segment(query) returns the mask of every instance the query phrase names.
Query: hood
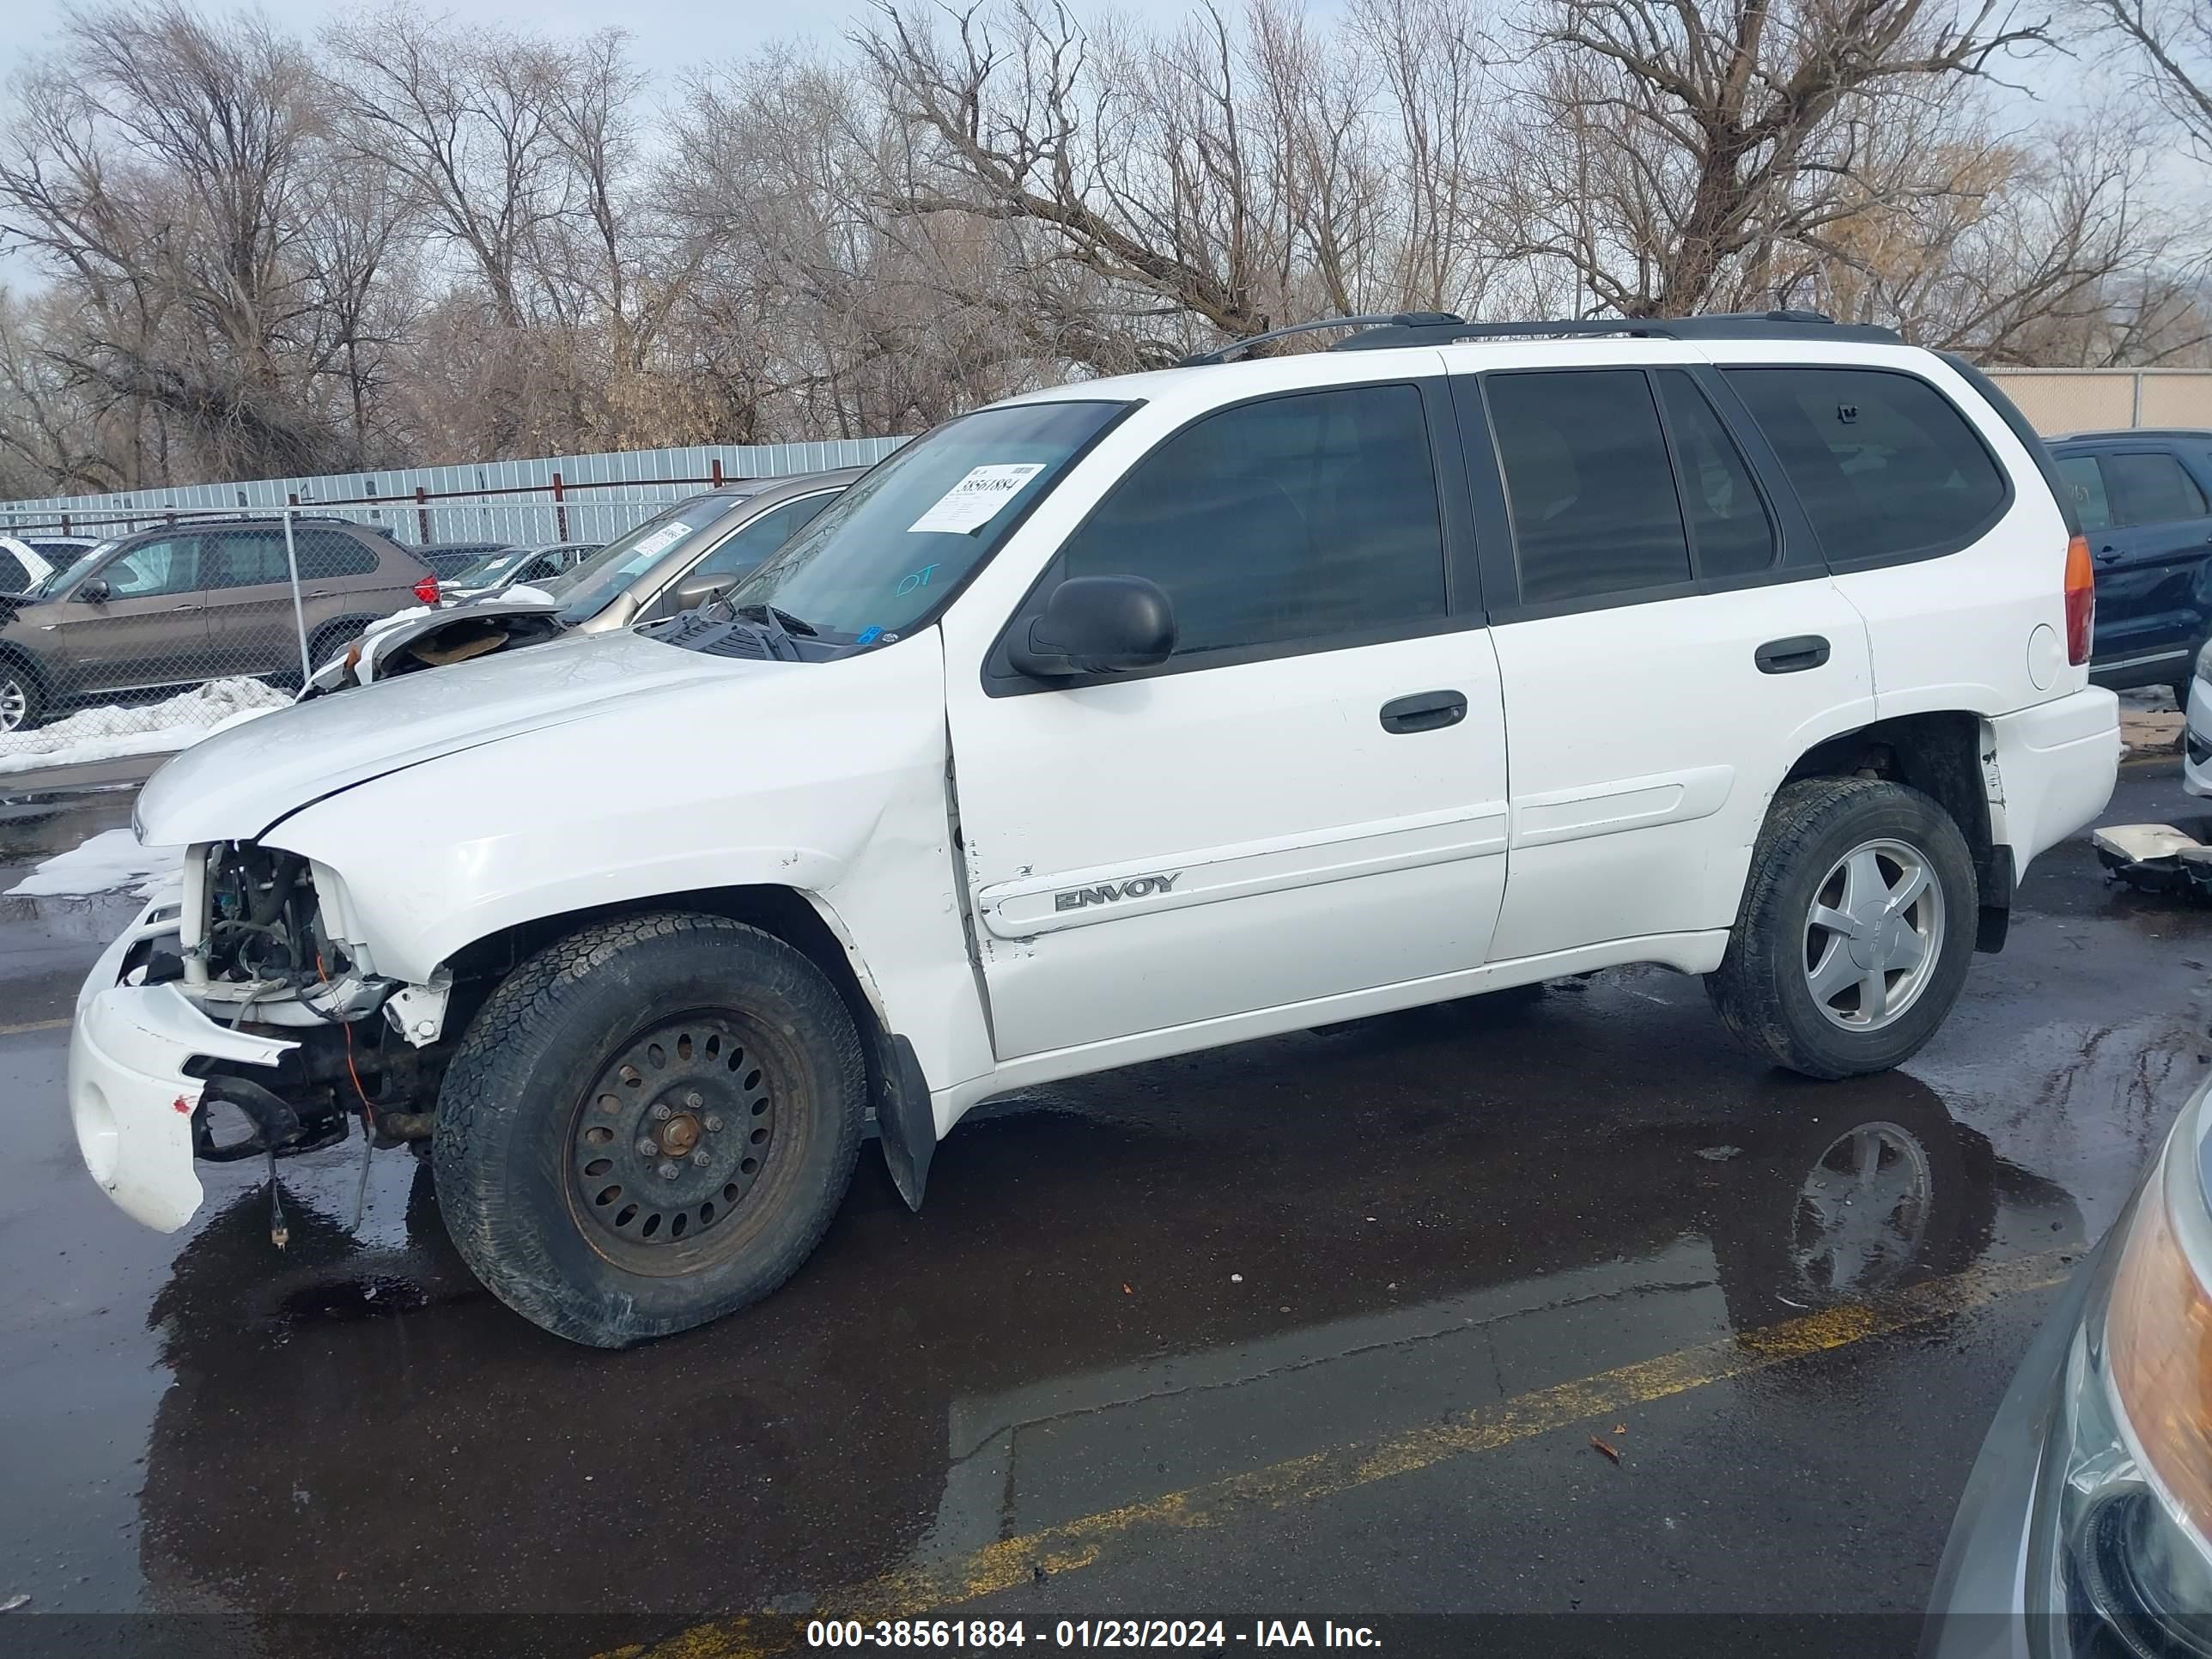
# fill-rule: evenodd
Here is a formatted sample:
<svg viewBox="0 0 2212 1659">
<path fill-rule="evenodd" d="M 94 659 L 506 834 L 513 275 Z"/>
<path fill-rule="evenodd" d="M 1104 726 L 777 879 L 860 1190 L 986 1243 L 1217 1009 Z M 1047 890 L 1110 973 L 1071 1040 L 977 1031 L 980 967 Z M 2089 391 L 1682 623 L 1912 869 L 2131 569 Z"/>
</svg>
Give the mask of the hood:
<svg viewBox="0 0 2212 1659">
<path fill-rule="evenodd" d="M 202 740 L 161 767 L 142 791 L 133 823 L 146 845 L 172 845 L 252 837 L 305 805 L 376 777 L 512 736 L 608 714 L 624 703 L 644 707 L 680 688 L 743 680 L 764 672 L 806 672 L 797 665 L 712 657 L 623 633 L 566 637 L 524 650 L 374 683 L 339 695 L 307 700 Z"/>
</svg>

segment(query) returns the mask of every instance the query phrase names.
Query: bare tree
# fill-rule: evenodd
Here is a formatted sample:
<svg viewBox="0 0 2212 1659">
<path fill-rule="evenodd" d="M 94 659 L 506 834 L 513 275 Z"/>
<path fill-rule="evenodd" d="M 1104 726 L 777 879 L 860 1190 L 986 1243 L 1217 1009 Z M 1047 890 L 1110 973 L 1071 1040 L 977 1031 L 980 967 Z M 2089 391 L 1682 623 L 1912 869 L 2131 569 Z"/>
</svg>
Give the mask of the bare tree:
<svg viewBox="0 0 2212 1659">
<path fill-rule="evenodd" d="M 48 337 L 44 350 L 76 386 L 179 424 L 216 465 L 271 471 L 307 470 L 334 459 L 326 414 L 298 373 L 297 349 L 321 301 L 313 276 L 296 258 L 299 238 L 328 178 L 317 166 L 318 127 L 306 54 L 256 16 L 216 25 L 173 0 L 66 15 L 62 60 L 27 76 L 0 170 L 0 207 L 6 234 L 73 277 L 82 303 L 71 327 Z"/>
<path fill-rule="evenodd" d="M 2193 156 L 2200 163 L 2212 160 L 2212 11 L 2198 0 L 2074 0 L 2072 15 L 2092 33 L 2118 46 L 2133 71 L 2132 78 L 2179 126 Z"/>
<path fill-rule="evenodd" d="M 1914 155 L 1877 142 L 1887 124 L 1941 103 L 2002 53 L 2044 43 L 2043 26 L 2021 23 L 1992 0 L 1541 0 L 1529 27 L 1538 94 L 1554 118 L 1550 129 L 1531 136 L 1522 155 L 1544 188 L 1527 204 L 1538 230 L 1527 246 L 1569 262 L 1595 306 L 1630 315 L 1680 314 L 1754 298 L 1766 283 L 1772 252 L 1872 203 L 1907 201 L 1929 187 Z"/>
</svg>

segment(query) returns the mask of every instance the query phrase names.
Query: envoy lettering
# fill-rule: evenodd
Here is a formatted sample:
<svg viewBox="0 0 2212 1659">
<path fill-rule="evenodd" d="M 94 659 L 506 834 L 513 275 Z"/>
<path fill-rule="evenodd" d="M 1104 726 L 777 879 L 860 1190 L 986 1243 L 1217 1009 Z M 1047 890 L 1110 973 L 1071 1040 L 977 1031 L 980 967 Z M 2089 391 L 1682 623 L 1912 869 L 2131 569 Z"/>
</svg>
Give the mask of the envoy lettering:
<svg viewBox="0 0 2212 1659">
<path fill-rule="evenodd" d="M 1136 877 L 1119 884 L 1109 883 L 1060 891 L 1054 896 L 1055 912 L 1064 912 L 1096 904 L 1109 903 L 1126 898 L 1141 898 L 1170 892 L 1181 872 Z"/>
</svg>

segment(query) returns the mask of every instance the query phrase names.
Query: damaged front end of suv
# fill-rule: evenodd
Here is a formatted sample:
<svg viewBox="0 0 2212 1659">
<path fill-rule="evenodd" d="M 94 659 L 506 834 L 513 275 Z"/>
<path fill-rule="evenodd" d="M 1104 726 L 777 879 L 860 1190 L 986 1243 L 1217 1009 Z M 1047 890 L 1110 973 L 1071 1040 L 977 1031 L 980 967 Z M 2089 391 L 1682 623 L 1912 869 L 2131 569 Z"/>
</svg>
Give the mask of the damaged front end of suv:
<svg viewBox="0 0 2212 1659">
<path fill-rule="evenodd" d="M 187 848 L 179 894 L 157 901 L 109 949 L 80 994 L 70 1103 L 82 1152 L 96 1178 L 127 1213 L 165 1231 L 183 1225 L 203 1200 L 194 1163 L 288 1157 L 332 1146 L 358 1129 L 376 1147 L 428 1142 L 446 1049 L 441 1042 L 450 985 L 418 985 L 375 973 L 370 952 L 349 922 L 342 879 L 298 854 L 245 842 L 216 842 Z M 82 1018 L 97 1004 L 101 1018 Z"/>
</svg>

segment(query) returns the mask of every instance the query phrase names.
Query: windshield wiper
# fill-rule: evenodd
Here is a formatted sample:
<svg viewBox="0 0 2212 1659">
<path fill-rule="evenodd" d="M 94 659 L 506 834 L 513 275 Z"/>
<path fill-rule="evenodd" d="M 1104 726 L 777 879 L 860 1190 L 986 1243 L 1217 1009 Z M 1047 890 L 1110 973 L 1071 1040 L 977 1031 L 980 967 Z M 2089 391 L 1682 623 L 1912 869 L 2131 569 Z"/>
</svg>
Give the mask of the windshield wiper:
<svg viewBox="0 0 2212 1659">
<path fill-rule="evenodd" d="M 811 623 L 770 605 L 763 603 L 750 603 L 734 607 L 734 615 L 749 616 L 757 613 L 762 621 L 773 623 L 783 633 L 812 637 L 818 636 L 818 629 Z"/>
</svg>

